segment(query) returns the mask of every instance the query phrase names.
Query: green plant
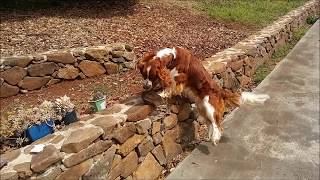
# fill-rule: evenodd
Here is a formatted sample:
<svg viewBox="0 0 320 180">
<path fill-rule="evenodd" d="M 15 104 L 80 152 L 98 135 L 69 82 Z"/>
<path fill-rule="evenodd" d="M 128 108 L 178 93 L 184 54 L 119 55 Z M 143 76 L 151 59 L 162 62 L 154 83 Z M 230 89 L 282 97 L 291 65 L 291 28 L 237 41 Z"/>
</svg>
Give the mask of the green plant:
<svg viewBox="0 0 320 180">
<path fill-rule="evenodd" d="M 311 25 L 315 23 L 319 18 L 318 16 L 314 15 L 313 16 L 309 16 L 306 21 L 307 23 L 307 24 Z"/>
</svg>

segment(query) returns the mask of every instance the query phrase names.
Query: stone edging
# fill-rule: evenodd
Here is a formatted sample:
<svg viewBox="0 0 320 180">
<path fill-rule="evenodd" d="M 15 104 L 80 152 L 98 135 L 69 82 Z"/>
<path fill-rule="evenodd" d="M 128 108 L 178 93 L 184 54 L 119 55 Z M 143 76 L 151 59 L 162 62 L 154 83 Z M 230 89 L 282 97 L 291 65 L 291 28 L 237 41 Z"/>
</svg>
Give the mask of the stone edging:
<svg viewBox="0 0 320 180">
<path fill-rule="evenodd" d="M 20 92 L 25 93 L 29 91 L 37 89 L 57 83 L 63 80 L 73 80 L 77 78 L 83 79 L 87 77 L 91 77 L 107 73 L 108 74 L 113 74 L 130 69 L 133 69 L 136 61 L 136 56 L 131 46 L 124 44 L 112 44 L 108 45 L 81 48 L 75 48 L 67 50 L 58 50 L 25 56 L 20 56 L 4 57 L 0 59 L 0 97 L 6 97 L 15 95 Z"/>
<path fill-rule="evenodd" d="M 313 0 L 308 2 L 304 5 L 290 12 L 272 24 L 253 35 L 238 43 L 234 46 L 223 51 L 216 53 L 212 57 L 204 59 L 203 64 L 208 71 L 212 74 L 214 79 L 218 81 L 223 87 L 236 90 L 240 87 L 246 87 L 251 81 L 252 76 L 259 65 L 270 59 L 273 53 L 280 47 L 291 39 L 293 31 L 305 24 L 308 16 L 316 14 L 319 6 L 317 0 Z"/>
</svg>

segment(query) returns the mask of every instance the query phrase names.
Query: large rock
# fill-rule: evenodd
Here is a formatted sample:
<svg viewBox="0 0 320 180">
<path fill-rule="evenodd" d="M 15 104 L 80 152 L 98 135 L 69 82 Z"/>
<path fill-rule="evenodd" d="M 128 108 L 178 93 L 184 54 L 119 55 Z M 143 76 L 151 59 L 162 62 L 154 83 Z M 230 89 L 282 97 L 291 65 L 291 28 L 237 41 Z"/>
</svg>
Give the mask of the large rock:
<svg viewBox="0 0 320 180">
<path fill-rule="evenodd" d="M 35 176 L 31 177 L 31 180 L 55 180 L 57 176 L 61 174 L 62 171 L 61 171 L 60 167 L 54 166 L 50 168 L 43 173 L 37 176 Z"/>
<path fill-rule="evenodd" d="M 1 180 L 18 180 L 19 176 L 18 178 L 18 174 L 17 172 L 13 170 L 9 171 L 6 171 L 2 170 L 1 172 L 0 170 L 0 174 Z"/>
<path fill-rule="evenodd" d="M 53 52 L 46 54 L 47 58 L 48 61 L 57 62 L 55 63 L 71 64 L 75 62 L 76 61 L 75 56 L 74 58 L 70 52 L 66 52 L 58 51 L 60 52 L 56 51 L 58 52 Z"/>
<path fill-rule="evenodd" d="M 118 113 L 122 110 L 122 106 L 120 104 L 116 104 L 103 110 L 97 113 L 97 114 L 106 115 Z"/>
<path fill-rule="evenodd" d="M 82 61 L 79 65 L 79 67 L 84 74 L 89 77 L 91 77 L 103 74 L 106 72 L 105 68 L 98 62 L 86 60 Z"/>
<path fill-rule="evenodd" d="M 121 55 L 128 61 L 135 61 L 136 60 L 136 56 L 134 52 L 125 52 Z"/>
<path fill-rule="evenodd" d="M 5 159 L 10 162 L 17 158 L 21 153 L 21 149 L 15 149 L 17 150 L 13 150 L 5 153 L 6 154 L 1 154 L 0 158 L 3 159 Z"/>
<path fill-rule="evenodd" d="M 138 180 L 154 180 L 158 178 L 160 176 L 163 169 L 163 167 L 161 167 L 157 161 L 153 156 L 151 153 L 149 153 L 144 160 L 140 165 L 133 175 L 133 179 Z"/>
<path fill-rule="evenodd" d="M 108 58 L 109 51 L 108 53 L 107 49 L 101 48 L 88 48 L 87 50 L 86 48 L 85 56 L 88 60 L 101 61 L 108 61 L 109 57 Z"/>
<path fill-rule="evenodd" d="M 3 97 L 7 97 L 15 95 L 19 93 L 19 88 L 17 86 L 13 86 L 4 82 L 0 85 L 0 95 L 1 99 Z"/>
<path fill-rule="evenodd" d="M 165 126 L 166 129 L 171 129 L 175 126 L 177 125 L 178 119 L 177 115 L 176 114 L 172 114 L 164 118 L 163 122 Z"/>
<path fill-rule="evenodd" d="M 145 137 L 144 135 L 139 135 L 135 134 L 135 135 L 128 139 L 124 144 L 120 145 L 119 150 L 118 148 L 118 153 L 122 155 L 123 156 L 125 156 L 131 152 L 134 148 L 138 146 L 138 144 L 140 144 Z"/>
<path fill-rule="evenodd" d="M 142 156 L 146 156 L 153 148 L 154 150 L 154 146 L 152 138 L 149 136 L 147 136 L 138 146 L 138 152 L 140 157 Z"/>
<path fill-rule="evenodd" d="M 156 133 L 160 132 L 161 126 L 161 122 L 157 121 L 155 122 L 153 122 L 152 129 L 152 135 L 156 134 Z"/>
<path fill-rule="evenodd" d="M 228 66 L 234 71 L 236 71 L 242 68 L 244 64 L 244 61 L 243 60 L 240 60 L 236 61 L 232 61 L 228 63 Z"/>
<path fill-rule="evenodd" d="M 14 170 L 17 171 L 19 177 L 23 179 L 27 179 L 28 176 L 29 178 L 32 174 L 32 170 L 31 172 L 30 165 L 32 163 L 28 162 L 26 162 L 18 164 L 13 167 Z"/>
<path fill-rule="evenodd" d="M 136 152 L 134 151 L 133 151 L 125 157 L 121 162 L 120 164 L 122 168 L 121 175 L 122 178 L 125 178 L 132 174 L 136 169 L 138 166 L 138 157 Z"/>
<path fill-rule="evenodd" d="M 148 105 L 136 105 L 132 107 L 125 112 L 126 115 L 127 113 L 127 121 L 137 121 L 147 118 L 147 117 L 152 111 L 152 107 Z"/>
<path fill-rule="evenodd" d="M 157 133 L 152 136 L 153 142 L 156 146 L 157 145 L 161 143 L 162 141 L 162 137 L 160 132 Z"/>
<path fill-rule="evenodd" d="M 83 175 L 89 170 L 93 163 L 93 160 L 91 159 L 88 160 L 83 162 L 82 163 L 72 167 L 66 170 L 57 177 L 56 180 L 79 180 L 79 178 Z"/>
<path fill-rule="evenodd" d="M 148 134 L 148 131 L 151 127 L 151 121 L 148 117 L 147 119 L 141 120 L 137 122 L 136 123 L 136 127 L 138 134 Z"/>
<path fill-rule="evenodd" d="M 167 163 L 163 150 L 162 146 L 160 145 L 159 145 L 153 149 L 152 152 L 152 153 L 156 158 L 160 164 L 161 165 L 163 165 Z"/>
<path fill-rule="evenodd" d="M 17 66 L 14 67 L 9 69 L 5 71 L 0 73 L 0 77 L 2 78 L 8 83 L 12 85 L 15 85 L 19 83 L 17 82 L 20 82 L 27 74 L 27 70 L 24 69 L 24 68 Z"/>
<path fill-rule="evenodd" d="M 22 81 L 20 81 L 18 85 L 23 89 L 29 90 L 33 90 L 38 89 L 46 85 L 52 77 L 48 76 L 42 77 L 27 77 L 29 76 L 25 77 Z"/>
<path fill-rule="evenodd" d="M 72 65 L 68 66 L 67 66 L 64 68 L 59 69 L 57 75 L 58 78 L 67 79 L 74 79 L 78 77 L 79 73 L 79 69 L 74 67 L 75 66 L 70 66 Z"/>
<path fill-rule="evenodd" d="M 168 130 L 163 137 L 162 143 L 164 150 L 167 161 L 170 162 L 174 159 L 177 155 L 182 153 L 182 150 L 181 145 L 176 143 L 177 138 L 179 138 L 181 134 L 180 129 L 176 126 L 177 127 L 171 130 Z"/>
<path fill-rule="evenodd" d="M 14 57 L 8 57 L 4 59 L 3 64 L 9 66 L 13 67 L 13 66 L 26 67 L 30 64 L 33 59 L 33 57 L 31 56 L 18 56 Z"/>
<path fill-rule="evenodd" d="M 85 149 L 82 150 L 67 157 L 63 160 L 63 164 L 67 167 L 70 167 L 80 163 L 94 156 L 103 152 L 109 148 L 110 146 L 111 148 L 112 142 L 110 141 L 99 141 L 91 145 Z"/>
<path fill-rule="evenodd" d="M 133 136 L 136 130 L 136 129 L 133 123 L 126 123 L 128 124 L 124 124 L 126 125 L 120 128 L 115 130 L 113 134 L 113 138 L 118 142 L 122 144 L 123 143 L 130 137 Z"/>
<path fill-rule="evenodd" d="M 235 75 L 229 67 L 226 72 L 222 73 L 223 84 L 223 88 L 224 86 L 225 88 L 234 90 L 238 89 L 238 88 L 240 84 L 236 78 Z"/>
<path fill-rule="evenodd" d="M 82 179 L 86 180 L 86 179 L 90 180 L 91 179 L 106 179 L 109 172 L 111 168 L 112 162 L 113 161 L 116 150 L 116 146 L 114 145 L 113 145 L 105 152 L 102 155 L 94 164 L 85 175 L 84 175 Z"/>
<path fill-rule="evenodd" d="M 65 140 L 61 148 L 61 150 L 67 153 L 74 153 L 78 152 L 83 149 L 87 147 L 95 140 L 104 133 L 103 129 L 99 127 L 89 127 L 85 128 L 82 128 L 72 132 L 69 137 Z"/>
<path fill-rule="evenodd" d="M 46 63 L 35 64 L 31 64 L 27 69 L 29 75 L 34 77 L 35 76 L 44 76 L 54 74 L 52 73 L 60 67 L 56 64 L 52 62 L 44 62 Z"/>
<path fill-rule="evenodd" d="M 226 63 L 220 62 L 210 62 L 215 59 L 214 58 L 208 58 L 203 61 L 208 63 L 203 63 L 208 65 L 205 65 L 206 69 L 214 74 L 216 74 L 224 72 L 226 69 Z"/>
<path fill-rule="evenodd" d="M 100 117 L 95 119 L 90 123 L 93 124 L 93 125 L 101 127 L 104 131 L 103 139 L 111 139 L 114 131 L 115 127 L 122 122 L 122 119 L 118 118 L 114 116 L 103 116 L 105 117 Z"/>
<path fill-rule="evenodd" d="M 31 169 L 35 172 L 41 172 L 45 170 L 51 165 L 55 163 L 60 161 L 62 158 L 58 149 L 57 149 L 52 145 L 46 145 L 48 146 L 44 147 L 43 151 L 40 153 L 32 156 L 31 163 Z"/>
</svg>

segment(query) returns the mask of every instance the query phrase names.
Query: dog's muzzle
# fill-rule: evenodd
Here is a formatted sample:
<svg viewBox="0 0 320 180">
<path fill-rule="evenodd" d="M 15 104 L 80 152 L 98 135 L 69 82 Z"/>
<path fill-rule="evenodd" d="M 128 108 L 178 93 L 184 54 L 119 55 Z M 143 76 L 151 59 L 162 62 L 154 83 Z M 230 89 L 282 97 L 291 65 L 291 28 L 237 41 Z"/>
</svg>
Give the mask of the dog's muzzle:
<svg viewBox="0 0 320 180">
<path fill-rule="evenodd" d="M 153 84 L 151 83 L 153 82 L 148 79 L 147 79 L 145 80 L 144 80 L 143 84 L 143 88 L 146 90 L 150 90 L 151 89 Z"/>
</svg>

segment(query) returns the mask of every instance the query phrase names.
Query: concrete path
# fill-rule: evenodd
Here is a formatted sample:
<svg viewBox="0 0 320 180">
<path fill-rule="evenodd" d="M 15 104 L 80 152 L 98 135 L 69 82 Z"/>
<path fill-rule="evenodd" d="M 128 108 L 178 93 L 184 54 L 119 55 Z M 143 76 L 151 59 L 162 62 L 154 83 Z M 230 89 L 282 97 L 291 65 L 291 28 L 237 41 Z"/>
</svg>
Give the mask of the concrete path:
<svg viewBox="0 0 320 180">
<path fill-rule="evenodd" d="M 204 143 L 198 146 L 167 178 L 168 179 L 238 179 L 292 179 L 319 179 L 319 20 L 299 42 L 292 51 L 259 86 L 256 90 L 256 92 L 269 94 L 272 99 L 268 101 L 262 106 L 256 106 L 244 105 L 233 113 L 229 117 L 225 123 L 225 133 L 221 143 L 216 147 L 209 143 Z"/>
</svg>

